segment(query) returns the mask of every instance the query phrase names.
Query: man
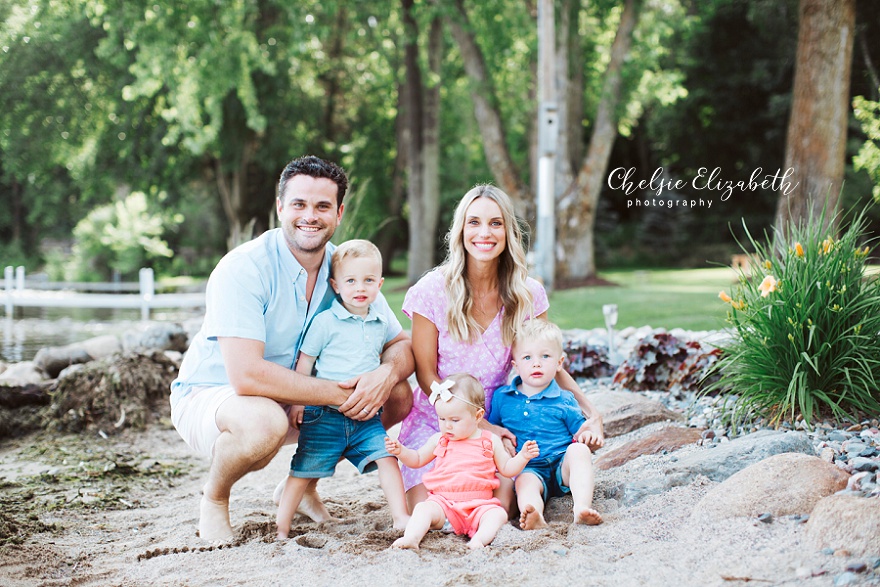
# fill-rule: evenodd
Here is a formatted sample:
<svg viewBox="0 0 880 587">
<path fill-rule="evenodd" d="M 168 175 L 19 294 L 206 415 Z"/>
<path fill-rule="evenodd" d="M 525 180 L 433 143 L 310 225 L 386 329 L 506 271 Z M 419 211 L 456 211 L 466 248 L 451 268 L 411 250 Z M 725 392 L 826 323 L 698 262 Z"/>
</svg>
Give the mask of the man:
<svg viewBox="0 0 880 587">
<path fill-rule="evenodd" d="M 280 227 L 234 249 L 220 261 L 207 282 L 205 321 L 183 360 L 178 378 L 172 383 L 172 421 L 184 440 L 195 450 L 212 458 L 200 505 L 199 535 L 208 541 L 223 541 L 233 537 L 229 514 L 229 498 L 232 485 L 249 472 L 265 468 L 282 446 L 295 440 L 297 432 L 288 426 L 287 404 L 338 405 L 341 412 L 355 420 L 368 420 L 384 406 L 382 419 L 386 428 L 404 419 L 412 404 L 412 393 L 405 379 L 414 371 L 411 342 L 382 296 L 375 303 L 388 319 L 389 328 L 397 334 L 384 346 L 380 368 L 340 384 L 299 374 L 293 370 L 301 341 L 314 316 L 330 306 L 334 295 L 328 283 L 333 246 L 329 242 L 344 214 L 343 199 L 349 183 L 342 168 L 310 155 L 290 162 L 280 176 L 276 204 Z M 300 509 L 317 521 L 330 518 L 312 485 Z"/>
</svg>

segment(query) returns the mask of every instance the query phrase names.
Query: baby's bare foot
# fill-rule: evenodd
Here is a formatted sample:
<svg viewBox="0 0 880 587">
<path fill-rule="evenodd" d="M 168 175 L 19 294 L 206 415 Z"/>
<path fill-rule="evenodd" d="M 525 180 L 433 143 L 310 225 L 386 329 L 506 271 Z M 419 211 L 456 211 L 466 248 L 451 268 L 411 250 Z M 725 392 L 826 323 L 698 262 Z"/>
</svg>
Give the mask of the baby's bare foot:
<svg viewBox="0 0 880 587">
<path fill-rule="evenodd" d="M 542 513 L 537 511 L 533 505 L 527 504 L 523 509 L 520 516 L 520 527 L 524 530 L 531 530 L 546 527 L 547 525 Z"/>
<path fill-rule="evenodd" d="M 228 501 L 217 502 L 209 499 L 203 495 L 201 499 L 200 506 L 199 535 L 202 539 L 215 543 L 227 542 L 233 538 L 233 532 L 229 518 Z"/>
<path fill-rule="evenodd" d="M 591 508 L 585 508 L 574 512 L 574 519 L 575 523 L 589 525 L 598 525 L 604 522 L 600 514 L 595 510 Z"/>
<path fill-rule="evenodd" d="M 480 541 L 475 538 L 472 538 L 467 544 L 468 548 L 471 550 L 477 550 L 485 547 L 487 545 L 485 545 Z"/>
<path fill-rule="evenodd" d="M 400 520 L 393 520 L 393 529 L 401 531 L 405 531 L 405 530 L 410 518 L 409 516 Z"/>
<path fill-rule="evenodd" d="M 392 543 L 392 548 L 407 549 L 418 551 L 419 549 L 419 542 L 408 539 L 405 537 L 401 537 Z"/>
</svg>

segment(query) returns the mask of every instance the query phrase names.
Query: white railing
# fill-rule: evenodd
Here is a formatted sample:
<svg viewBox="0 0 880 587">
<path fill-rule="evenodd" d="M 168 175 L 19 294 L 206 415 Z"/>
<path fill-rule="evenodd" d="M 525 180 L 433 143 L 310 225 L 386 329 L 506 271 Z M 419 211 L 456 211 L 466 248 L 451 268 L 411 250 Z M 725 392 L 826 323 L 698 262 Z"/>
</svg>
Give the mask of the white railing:
<svg viewBox="0 0 880 587">
<path fill-rule="evenodd" d="M 4 271 L 4 305 L 7 316 L 12 316 L 14 307 L 69 307 L 92 308 L 140 308 L 142 320 L 149 320 L 151 308 L 166 308 L 205 307 L 205 293 L 189 293 L 155 294 L 154 271 L 150 268 L 139 269 L 139 283 L 98 283 L 52 282 L 36 280 L 26 280 L 24 267 L 7 266 Z M 124 291 L 136 292 L 138 293 L 107 293 Z M 97 293 L 85 293 L 83 289 Z"/>
</svg>

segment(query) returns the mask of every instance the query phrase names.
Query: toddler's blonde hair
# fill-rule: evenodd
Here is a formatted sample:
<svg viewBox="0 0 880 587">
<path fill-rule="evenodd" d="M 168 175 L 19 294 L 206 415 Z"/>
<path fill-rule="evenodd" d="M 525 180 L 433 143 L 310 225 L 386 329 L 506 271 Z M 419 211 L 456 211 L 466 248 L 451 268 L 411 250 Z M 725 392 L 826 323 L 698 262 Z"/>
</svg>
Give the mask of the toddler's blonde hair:
<svg viewBox="0 0 880 587">
<path fill-rule="evenodd" d="M 527 340 L 545 341 L 553 344 L 557 348 L 560 357 L 563 353 L 563 338 L 561 330 L 558 326 L 546 320 L 540 319 L 529 319 L 517 329 L 511 348 L 516 349 L 517 345 Z"/>
<path fill-rule="evenodd" d="M 335 277 L 338 271 L 339 267 L 346 258 L 373 258 L 382 266 L 382 256 L 378 248 L 371 241 L 360 239 L 353 239 L 340 244 L 335 250 L 331 259 L 331 277 Z"/>
</svg>

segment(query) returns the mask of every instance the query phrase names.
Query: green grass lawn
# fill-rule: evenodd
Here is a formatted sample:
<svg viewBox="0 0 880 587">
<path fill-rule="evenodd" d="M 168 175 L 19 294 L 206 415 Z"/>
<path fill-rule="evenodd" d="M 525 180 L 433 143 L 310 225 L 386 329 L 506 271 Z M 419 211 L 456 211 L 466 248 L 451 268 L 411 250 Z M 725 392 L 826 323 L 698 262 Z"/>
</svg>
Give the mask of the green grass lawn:
<svg viewBox="0 0 880 587">
<path fill-rule="evenodd" d="M 713 330 L 725 327 L 728 306 L 717 297 L 720 290 L 729 292 L 737 276 L 732 269 L 722 267 L 706 269 L 672 270 L 608 271 L 600 273 L 600 277 L 619 285 L 612 287 L 587 287 L 551 293 L 550 319 L 564 329 L 605 327 L 601 305 L 613 303 L 618 305 L 619 316 L 617 328 L 645 326 L 672 328 L 679 327 L 691 330 Z M 405 328 L 410 328 L 411 322 L 400 310 L 405 293 L 405 277 L 386 278 L 383 292 Z"/>
</svg>

